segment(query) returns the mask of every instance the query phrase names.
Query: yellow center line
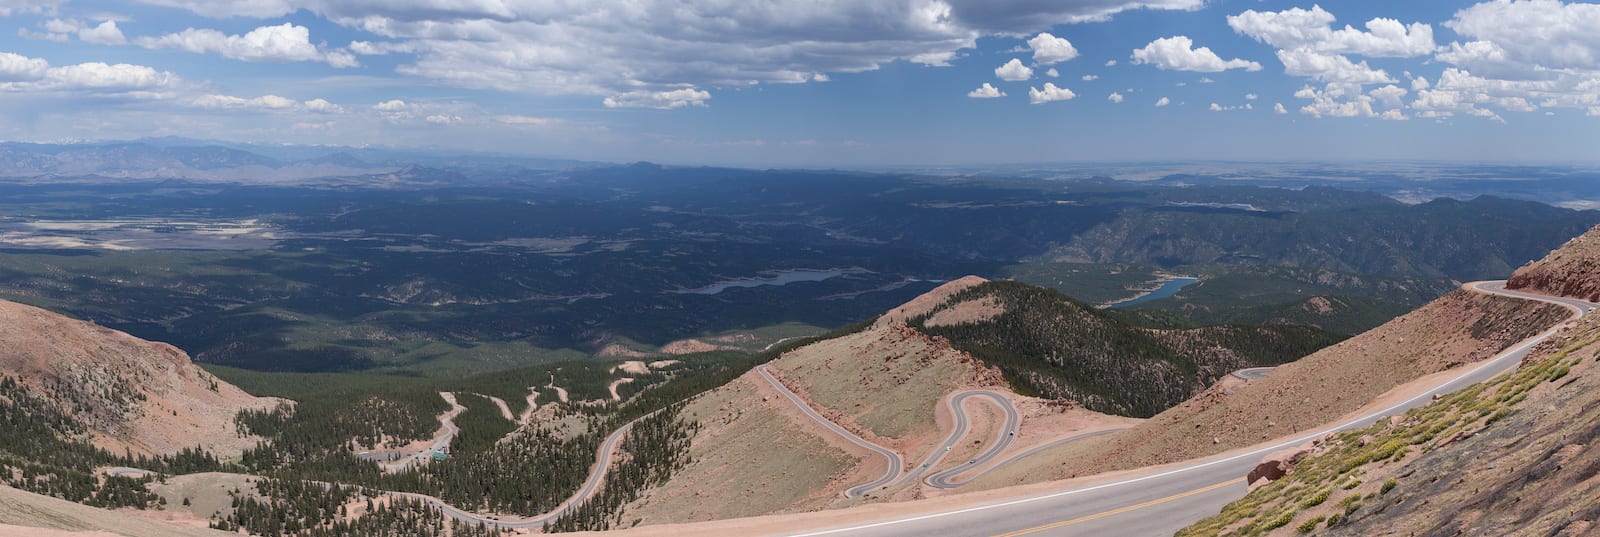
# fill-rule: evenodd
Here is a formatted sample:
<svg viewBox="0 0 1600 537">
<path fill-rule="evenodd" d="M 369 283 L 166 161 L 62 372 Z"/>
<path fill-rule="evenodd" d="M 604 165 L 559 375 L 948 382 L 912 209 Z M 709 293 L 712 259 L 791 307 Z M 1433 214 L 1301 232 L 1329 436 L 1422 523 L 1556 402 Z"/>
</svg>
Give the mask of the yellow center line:
<svg viewBox="0 0 1600 537">
<path fill-rule="evenodd" d="M 1078 518 L 1054 523 L 1004 534 L 996 537 L 1015 537 L 1067 526 L 1116 515 L 1211 491 L 1217 489 L 1244 482 L 1245 478 L 1241 477 L 1224 482 L 1162 498 Z"/>
</svg>

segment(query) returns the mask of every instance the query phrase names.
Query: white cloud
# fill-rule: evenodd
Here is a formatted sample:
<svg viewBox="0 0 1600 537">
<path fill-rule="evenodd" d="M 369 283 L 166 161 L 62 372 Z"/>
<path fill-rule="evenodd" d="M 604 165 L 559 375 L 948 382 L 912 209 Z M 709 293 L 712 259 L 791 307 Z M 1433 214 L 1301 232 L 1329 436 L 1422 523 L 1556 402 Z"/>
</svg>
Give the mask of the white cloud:
<svg viewBox="0 0 1600 537">
<path fill-rule="evenodd" d="M 107 20 L 92 28 L 86 27 L 76 32 L 80 40 L 91 44 L 108 45 L 121 45 L 126 44 L 127 40 L 114 21 Z"/>
<path fill-rule="evenodd" d="M 463 119 L 459 116 L 444 114 L 433 114 L 425 117 L 424 121 L 432 124 L 445 125 L 460 123 Z"/>
<path fill-rule="evenodd" d="M 1099 78 L 1097 75 L 1091 74 L 1087 74 L 1080 77 L 1084 81 L 1093 81 Z"/>
<path fill-rule="evenodd" d="M 1439 59 L 1499 78 L 1536 78 L 1543 70 L 1600 70 L 1600 5 L 1587 3 L 1564 3 L 1552 0 L 1483 2 L 1458 11 L 1453 19 L 1443 24 L 1462 36 L 1473 40 L 1464 44 L 1452 42 L 1449 50 L 1438 55 Z"/>
<path fill-rule="evenodd" d="M 1254 93 L 1248 93 L 1244 96 L 1246 100 L 1253 100 L 1251 101 L 1258 99 L 1258 95 Z"/>
<path fill-rule="evenodd" d="M 311 43 L 308 28 L 290 23 L 280 25 L 259 27 L 243 35 L 227 35 L 217 30 L 188 28 L 184 31 L 160 36 L 139 38 L 134 42 L 146 48 L 173 48 L 195 53 L 215 53 L 228 58 L 251 62 L 277 62 L 324 61 L 337 68 L 357 66 L 354 56 L 344 51 L 324 51 Z"/>
<path fill-rule="evenodd" d="M 1155 104 L 1156 107 L 1163 107 L 1168 106 L 1171 102 L 1169 98 L 1165 97 L 1160 97 Z"/>
<path fill-rule="evenodd" d="M 89 62 L 52 68 L 45 60 L 8 53 L 0 53 L 0 91 L 36 93 L 44 92 L 113 95 L 145 99 L 171 97 L 182 82 L 181 78 L 170 72 L 156 70 L 147 66 L 127 64 L 108 64 L 101 62 Z"/>
<path fill-rule="evenodd" d="M 1352 54 L 1374 57 L 1412 57 L 1430 54 L 1435 49 L 1432 27 L 1426 24 L 1416 23 L 1407 26 L 1394 19 L 1374 18 L 1365 23 L 1366 32 L 1347 26 L 1337 30 L 1330 27 L 1336 18 L 1315 4 L 1310 10 L 1295 8 L 1279 12 L 1260 12 L 1249 10 L 1227 18 L 1229 26 L 1236 32 L 1280 49 L 1302 49 L 1323 54 Z"/>
<path fill-rule="evenodd" d="M 274 95 L 269 95 L 248 99 L 232 96 L 213 94 L 206 94 L 189 101 L 191 105 L 203 108 L 228 109 L 246 109 L 244 108 L 275 110 L 283 110 L 298 107 L 299 103 L 293 100 Z"/>
<path fill-rule="evenodd" d="M 1288 112 L 1282 103 L 1274 103 L 1274 112 L 1278 114 L 1287 114 Z"/>
<path fill-rule="evenodd" d="M 1208 77 L 1202 77 L 1200 80 L 1201 83 L 1206 84 L 1210 84 L 1215 82 L 1215 80 Z"/>
<path fill-rule="evenodd" d="M 711 97 L 709 92 L 692 88 L 682 88 L 675 90 L 653 92 L 649 91 L 633 91 L 607 97 L 603 100 L 603 105 L 608 108 L 639 108 L 672 109 L 694 106 L 703 108 Z"/>
<path fill-rule="evenodd" d="M 1117 60 L 1109 60 L 1105 62 L 1104 66 L 1107 67 L 1113 67 L 1117 65 L 1118 64 Z"/>
<path fill-rule="evenodd" d="M 1413 91 L 1418 91 L 1430 88 L 1430 82 L 1424 77 L 1419 76 L 1411 80 L 1411 87 Z"/>
<path fill-rule="evenodd" d="M 0 52 L 0 82 L 29 81 L 43 79 L 49 69 L 49 64 L 46 60 L 28 57 L 8 52 Z"/>
<path fill-rule="evenodd" d="M 1143 48 L 1134 50 L 1132 56 L 1134 64 L 1151 64 L 1165 70 L 1204 72 L 1219 72 L 1231 69 L 1244 69 L 1248 71 L 1258 71 L 1262 68 L 1259 63 L 1241 59 L 1223 60 L 1207 47 L 1194 48 L 1193 42 L 1188 36 L 1179 36 L 1156 39 Z"/>
<path fill-rule="evenodd" d="M 1022 64 L 1019 59 L 1013 58 L 1010 61 L 999 67 L 994 70 L 995 75 L 1001 80 L 1010 81 L 1025 81 L 1031 78 L 1033 73 L 1032 69 Z"/>
<path fill-rule="evenodd" d="M 1379 115 L 1380 119 L 1391 121 L 1405 121 L 1411 119 L 1404 114 L 1400 109 L 1390 109 Z"/>
<path fill-rule="evenodd" d="M 1124 96 L 1116 92 L 1114 92 L 1107 96 L 1107 100 L 1113 103 L 1122 103 L 1124 100 Z"/>
<path fill-rule="evenodd" d="M 554 118 L 514 115 L 501 115 L 494 117 L 494 120 L 503 124 L 530 127 L 542 127 L 560 124 L 561 120 Z"/>
<path fill-rule="evenodd" d="M 1248 103 L 1241 105 L 1222 106 L 1214 102 L 1209 104 L 1209 110 L 1214 111 L 1234 111 L 1253 110 L 1253 104 Z"/>
<path fill-rule="evenodd" d="M 410 108 L 410 105 L 402 100 L 396 99 L 378 103 L 371 107 L 375 110 L 386 112 L 397 112 L 404 111 Z"/>
<path fill-rule="evenodd" d="M 1042 104 L 1055 101 L 1069 100 L 1075 98 L 1076 94 L 1069 89 L 1058 87 L 1052 83 L 1046 82 L 1042 89 L 1030 87 L 1029 94 L 1030 104 Z"/>
<path fill-rule="evenodd" d="M 324 99 L 319 98 L 306 101 L 303 104 L 307 110 L 322 113 L 341 113 L 344 111 L 343 107 L 332 103 Z"/>
<path fill-rule="evenodd" d="M 67 0 L 6 0 L 0 3 L 0 17 L 8 17 L 19 14 L 51 15 L 55 14 L 60 5 L 64 4 Z"/>
<path fill-rule="evenodd" d="M 927 65 L 947 65 L 984 36 L 1032 36 L 1066 23 L 1103 20 L 1126 10 L 1191 10 L 1203 6 L 1204 0 L 1091 0 L 1067 2 L 964 0 L 774 0 L 734 5 L 722 0 L 658 0 L 602 1 L 409 0 L 393 2 L 365 0 L 140 0 L 149 3 L 179 7 L 212 17 L 278 17 L 302 9 L 364 34 L 372 42 L 393 42 L 408 49 L 395 71 L 449 85 L 529 93 L 607 95 L 640 91 L 666 91 L 687 87 L 745 87 L 757 84 L 807 82 L 812 73 L 852 73 L 873 70 L 900 59 Z M 356 53 L 399 50 L 393 48 L 352 46 Z"/>
<path fill-rule="evenodd" d="M 1053 78 L 1057 78 L 1061 75 L 1058 70 L 1054 68 L 1050 68 L 1045 73 L 1048 77 Z"/>
<path fill-rule="evenodd" d="M 1285 65 L 1285 71 L 1288 75 L 1307 77 L 1327 83 L 1357 86 L 1363 85 L 1396 82 L 1387 73 L 1380 69 L 1373 69 L 1364 61 L 1358 64 L 1343 56 L 1322 54 L 1304 48 L 1289 50 L 1281 50 L 1277 52 L 1278 59 Z"/>
<path fill-rule="evenodd" d="M 1402 98 L 1408 94 L 1407 90 L 1391 84 L 1371 91 L 1369 94 L 1384 105 L 1390 108 L 1398 108 L 1402 106 Z"/>
<path fill-rule="evenodd" d="M 1004 97 L 1006 94 L 993 86 L 989 83 L 984 83 L 979 88 L 975 89 L 967 94 L 967 97 L 983 99 Z"/>
<path fill-rule="evenodd" d="M 1294 95 L 1298 98 L 1312 100 L 1310 104 L 1301 107 L 1301 113 L 1319 118 L 1328 117 L 1372 117 L 1376 115 L 1372 107 L 1373 97 L 1358 93 L 1351 95 L 1345 93 L 1344 88 L 1337 86 L 1331 86 L 1325 90 L 1318 90 L 1308 86 L 1297 91 Z"/>
<path fill-rule="evenodd" d="M 1027 44 L 1032 51 L 1034 62 L 1039 65 L 1049 65 L 1071 60 L 1078 56 L 1079 52 L 1067 39 L 1058 37 L 1048 33 L 1040 33 L 1034 37 L 1027 40 Z"/>
</svg>

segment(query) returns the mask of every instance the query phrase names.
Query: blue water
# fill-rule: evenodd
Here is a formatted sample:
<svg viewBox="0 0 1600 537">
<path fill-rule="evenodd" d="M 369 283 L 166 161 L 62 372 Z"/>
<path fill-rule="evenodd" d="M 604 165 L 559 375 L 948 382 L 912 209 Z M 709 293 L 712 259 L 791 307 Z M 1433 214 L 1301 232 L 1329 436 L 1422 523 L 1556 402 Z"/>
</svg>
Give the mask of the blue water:
<svg viewBox="0 0 1600 537">
<path fill-rule="evenodd" d="M 1113 305 L 1112 308 L 1125 308 L 1137 305 L 1146 302 L 1167 298 L 1175 295 L 1178 291 L 1187 286 L 1197 282 L 1198 278 L 1186 277 L 1176 277 L 1164 283 L 1156 290 L 1142 297 Z"/>
<path fill-rule="evenodd" d="M 726 280 L 702 288 L 673 290 L 667 292 L 679 294 L 691 294 L 714 295 L 733 288 L 749 288 L 772 285 L 776 287 L 793 283 L 822 281 L 847 274 L 865 273 L 870 272 L 863 268 L 821 270 L 811 269 L 800 269 L 778 272 L 771 278 L 746 278 Z"/>
</svg>

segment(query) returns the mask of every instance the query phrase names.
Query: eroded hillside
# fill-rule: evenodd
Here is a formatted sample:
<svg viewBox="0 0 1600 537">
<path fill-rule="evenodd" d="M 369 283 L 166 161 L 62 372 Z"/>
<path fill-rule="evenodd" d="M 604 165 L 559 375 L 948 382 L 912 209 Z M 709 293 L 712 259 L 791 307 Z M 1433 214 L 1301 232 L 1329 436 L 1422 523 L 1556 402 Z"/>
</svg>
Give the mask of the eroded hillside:
<svg viewBox="0 0 1600 537">
<path fill-rule="evenodd" d="M 1573 239 L 1541 260 L 1529 264 L 1517 270 L 1507 282 L 1507 289 L 1525 290 L 1547 294 L 1579 298 L 1592 301 L 1600 301 L 1600 226 Z"/>
<path fill-rule="evenodd" d="M 115 453 L 168 454 L 197 446 L 223 456 L 240 453 L 252 441 L 237 434 L 233 419 L 240 409 L 271 407 L 277 400 L 253 397 L 194 365 L 182 351 L 170 345 L 145 341 L 120 332 L 30 306 L 0 300 L 0 351 L 0 373 L 17 379 L 23 386 L 60 405 L 63 413 L 85 426 L 96 444 Z"/>
</svg>

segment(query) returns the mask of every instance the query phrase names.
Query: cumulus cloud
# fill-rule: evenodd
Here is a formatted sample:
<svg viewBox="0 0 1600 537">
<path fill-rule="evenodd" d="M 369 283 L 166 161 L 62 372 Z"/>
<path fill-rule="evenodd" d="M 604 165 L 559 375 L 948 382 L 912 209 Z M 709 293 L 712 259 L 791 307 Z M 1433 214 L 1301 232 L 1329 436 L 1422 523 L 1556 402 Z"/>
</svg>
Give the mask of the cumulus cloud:
<svg viewBox="0 0 1600 537">
<path fill-rule="evenodd" d="M 272 62 L 277 63 L 311 61 L 324 61 L 335 67 L 352 67 L 357 65 L 353 55 L 345 51 L 325 51 L 310 42 L 309 29 L 288 22 L 280 25 L 259 27 L 243 35 L 228 35 L 216 30 L 188 28 L 184 31 L 160 36 L 140 38 L 134 41 L 141 46 L 152 49 L 169 48 L 183 50 L 194 53 L 214 53 L 228 58 L 251 62 Z"/>
<path fill-rule="evenodd" d="M 28 57 L 8 52 L 0 52 L 0 82 L 30 81 L 42 79 L 49 70 L 49 64 L 46 60 Z"/>
<path fill-rule="evenodd" d="M 126 38 L 113 20 L 106 20 L 95 26 L 90 26 L 76 19 L 50 19 L 41 23 L 42 32 L 36 32 L 23 28 L 18 30 L 18 35 L 22 37 L 60 42 L 67 42 L 75 35 L 83 42 L 102 45 L 119 45 L 126 44 Z"/>
<path fill-rule="evenodd" d="M 1109 60 L 1105 62 L 1104 66 L 1107 67 L 1113 67 L 1117 65 L 1118 64 L 1117 60 Z"/>
<path fill-rule="evenodd" d="M 8 0 L 0 3 L 0 17 L 9 17 L 13 15 L 22 14 L 51 15 L 55 14 L 60 5 L 64 4 L 66 0 Z"/>
<path fill-rule="evenodd" d="M 1241 105 L 1236 105 L 1224 106 L 1214 102 L 1209 105 L 1209 110 L 1214 111 L 1230 111 L 1253 110 L 1253 105 L 1249 103 Z"/>
<path fill-rule="evenodd" d="M 1284 65 L 1287 74 L 1315 79 L 1326 83 L 1358 86 L 1363 85 L 1396 82 L 1383 70 L 1369 67 L 1365 60 L 1357 64 L 1344 56 L 1324 54 L 1307 49 L 1278 50 L 1277 56 Z"/>
<path fill-rule="evenodd" d="M 755 84 L 809 82 L 813 73 L 848 73 L 868 71 L 898 59 L 928 65 L 947 65 L 984 36 L 1037 35 L 1063 23 L 1102 20 L 1129 9 L 1188 10 L 1200 8 L 1204 0 L 1090 0 L 1067 2 L 964 0 L 865 2 L 858 0 L 776 0 L 743 4 L 732 10 L 724 0 L 659 0 L 571 2 L 509 2 L 494 0 L 410 0 L 402 2 L 376 2 L 369 0 L 140 0 L 147 3 L 180 7 L 211 17 L 277 17 L 302 9 L 371 36 L 366 46 L 350 45 L 354 53 L 404 53 L 396 71 L 449 85 L 531 93 L 609 95 L 639 91 L 667 91 L 687 87 L 743 87 Z"/>
<path fill-rule="evenodd" d="M 345 110 L 340 106 L 323 99 L 319 98 L 306 101 L 303 104 L 306 109 L 310 111 L 322 113 L 341 113 Z"/>
<path fill-rule="evenodd" d="M 1347 25 L 1341 29 L 1332 29 L 1335 16 L 1315 4 L 1310 10 L 1295 8 L 1278 12 L 1260 12 L 1249 10 L 1227 18 L 1228 25 L 1236 32 L 1280 49 L 1305 49 L 1324 54 L 1351 54 L 1374 57 L 1412 57 L 1430 54 L 1435 48 L 1432 26 L 1420 23 L 1405 25 L 1394 19 L 1374 18 L 1365 23 L 1366 32 Z"/>
<path fill-rule="evenodd" d="M 1193 42 L 1189 37 L 1180 35 L 1171 37 L 1156 39 L 1142 48 L 1134 50 L 1131 57 L 1134 64 L 1150 64 L 1165 70 L 1201 72 L 1219 72 L 1231 69 L 1243 69 L 1249 71 L 1258 71 L 1262 68 L 1259 63 L 1240 59 L 1224 60 L 1207 47 L 1195 48 Z"/>
<path fill-rule="evenodd" d="M 1246 100 L 1250 100 L 1252 101 L 1257 99 L 1258 95 L 1254 93 L 1248 93 L 1244 96 Z"/>
<path fill-rule="evenodd" d="M 1409 93 L 1407 90 L 1391 84 L 1371 91 L 1369 94 L 1381 103 L 1390 108 L 1398 108 L 1402 106 L 1401 99 Z"/>
<path fill-rule="evenodd" d="M 1004 97 L 1006 94 L 993 86 L 989 83 L 984 83 L 979 88 L 975 89 L 966 95 L 970 98 L 976 98 L 983 99 Z"/>
<path fill-rule="evenodd" d="M 1075 98 L 1076 94 L 1069 89 L 1058 87 L 1053 84 L 1046 82 L 1042 89 L 1030 87 L 1029 92 L 1030 104 L 1042 104 L 1056 101 L 1069 100 Z"/>
<path fill-rule="evenodd" d="M 1164 107 L 1169 105 L 1171 101 L 1168 97 L 1162 97 L 1156 101 L 1155 106 L 1158 107 Z"/>
<path fill-rule="evenodd" d="M 1026 41 L 1032 51 L 1034 62 L 1039 65 L 1049 65 L 1071 60 L 1078 56 L 1079 52 L 1067 39 L 1058 37 L 1048 33 L 1040 33 Z"/>
<path fill-rule="evenodd" d="M 1053 78 L 1057 78 L 1061 75 L 1058 70 L 1054 68 L 1050 68 L 1045 73 L 1048 77 Z"/>
<path fill-rule="evenodd" d="M 996 77 L 1002 80 L 1009 81 L 1024 81 L 1029 80 L 1032 76 L 1034 70 L 1024 65 L 1019 59 L 1013 58 L 1010 61 L 999 67 L 994 70 Z"/>
<path fill-rule="evenodd" d="M 1080 77 L 1084 81 L 1093 81 L 1099 78 L 1097 75 L 1091 74 L 1087 74 Z"/>
<path fill-rule="evenodd" d="M 182 81 L 176 74 L 140 65 L 91 62 L 54 67 L 45 60 L 0 51 L 0 92 L 37 93 L 45 92 L 114 95 L 137 98 L 160 98 L 172 96 Z"/>
<path fill-rule="evenodd" d="M 608 97 L 603 100 L 603 105 L 608 108 L 639 108 L 672 109 L 687 107 L 691 106 L 704 107 L 711 96 L 709 92 L 692 88 L 682 88 L 675 90 L 654 92 L 650 91 L 638 91 L 628 92 Z"/>
<path fill-rule="evenodd" d="M 1288 112 L 1282 103 L 1274 103 L 1274 112 L 1278 114 L 1287 114 Z"/>
<path fill-rule="evenodd" d="M 1116 92 L 1114 92 L 1107 96 L 1107 100 L 1113 103 L 1120 103 L 1124 101 L 1124 96 Z"/>
</svg>

